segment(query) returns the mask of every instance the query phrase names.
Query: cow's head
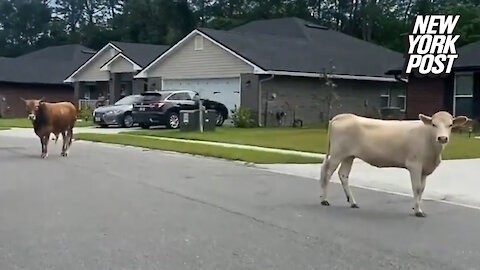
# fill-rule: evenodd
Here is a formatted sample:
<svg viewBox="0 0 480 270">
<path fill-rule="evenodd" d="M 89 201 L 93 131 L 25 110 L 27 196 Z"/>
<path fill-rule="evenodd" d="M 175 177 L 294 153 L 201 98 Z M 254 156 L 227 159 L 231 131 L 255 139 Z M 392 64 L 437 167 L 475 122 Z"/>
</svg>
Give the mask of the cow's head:
<svg viewBox="0 0 480 270">
<path fill-rule="evenodd" d="M 28 100 L 21 98 L 25 103 L 27 115 L 28 115 L 28 119 L 32 120 L 33 122 L 36 118 L 36 116 L 40 106 L 40 103 L 43 102 L 43 98 L 44 100 L 43 96 L 41 99 L 28 99 Z"/>
<path fill-rule="evenodd" d="M 459 116 L 454 118 L 450 113 L 443 111 L 438 112 L 431 117 L 421 114 L 419 116 L 420 119 L 425 125 L 430 126 L 434 129 L 436 136 L 436 141 L 441 144 L 445 144 L 448 143 L 452 128 L 457 127 L 463 126 L 468 122 L 468 118 L 464 116 Z"/>
</svg>

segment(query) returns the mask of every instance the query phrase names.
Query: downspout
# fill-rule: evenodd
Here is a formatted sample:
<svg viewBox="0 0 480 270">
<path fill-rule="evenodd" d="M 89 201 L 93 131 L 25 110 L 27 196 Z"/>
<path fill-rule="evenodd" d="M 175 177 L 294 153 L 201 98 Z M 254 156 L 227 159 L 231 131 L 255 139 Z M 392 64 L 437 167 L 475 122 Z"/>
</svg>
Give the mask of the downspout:
<svg viewBox="0 0 480 270">
<path fill-rule="evenodd" d="M 274 78 L 274 74 L 271 74 L 270 77 L 269 77 L 259 80 L 258 98 L 258 126 L 261 127 L 262 125 L 262 121 L 261 116 L 262 108 L 262 86 L 263 82 L 265 82 L 273 79 Z M 269 98 L 267 97 L 266 97 L 267 99 Z"/>
<path fill-rule="evenodd" d="M 394 74 L 394 78 L 398 81 L 406 85 L 407 85 L 406 89 L 405 90 L 405 99 L 406 107 L 408 107 L 407 96 L 408 96 L 408 79 L 402 78 L 401 75 L 397 74 Z M 407 108 L 405 108 L 404 114 L 404 118 L 408 117 L 407 116 Z M 391 101 L 391 95 L 389 92 L 389 104 Z M 389 105 L 390 107 L 390 104 Z"/>
</svg>

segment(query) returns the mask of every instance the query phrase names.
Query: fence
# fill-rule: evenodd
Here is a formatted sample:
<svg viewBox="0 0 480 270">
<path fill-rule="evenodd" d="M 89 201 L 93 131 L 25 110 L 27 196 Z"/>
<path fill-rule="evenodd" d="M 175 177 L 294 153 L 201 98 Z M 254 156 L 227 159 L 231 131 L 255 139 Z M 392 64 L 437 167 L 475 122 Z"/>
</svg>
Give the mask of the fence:
<svg viewBox="0 0 480 270">
<path fill-rule="evenodd" d="M 96 108 L 99 101 L 98 99 L 79 99 L 78 102 L 78 109 L 80 110 L 88 108 L 92 109 L 92 110 Z M 107 100 L 105 100 L 103 105 L 108 105 L 109 103 L 109 101 Z"/>
</svg>

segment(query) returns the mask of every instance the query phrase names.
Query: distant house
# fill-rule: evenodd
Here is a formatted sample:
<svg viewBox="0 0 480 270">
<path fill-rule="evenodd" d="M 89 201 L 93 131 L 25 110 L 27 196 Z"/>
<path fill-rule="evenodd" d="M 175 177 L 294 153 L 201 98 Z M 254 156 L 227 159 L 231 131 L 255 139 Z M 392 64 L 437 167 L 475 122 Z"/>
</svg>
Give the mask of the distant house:
<svg viewBox="0 0 480 270">
<path fill-rule="evenodd" d="M 74 101 L 73 96 L 73 87 L 69 85 L 64 84 L 63 81 L 71 72 L 92 56 L 92 50 L 80 45 L 65 45 L 49 47 L 14 58 L 0 58 L 0 117 L 21 117 L 26 116 L 25 110 L 25 106 L 21 98 L 31 99 L 44 97 L 47 101 Z"/>
<path fill-rule="evenodd" d="M 143 80 L 137 80 L 133 77 L 148 64 L 161 54 L 168 49 L 168 46 L 136 43 L 115 42 L 111 42 L 106 45 L 81 66 L 71 71 L 71 73 L 64 78 L 66 83 L 72 84 L 75 90 L 74 99 L 87 104 L 94 102 L 101 96 L 106 97 L 111 103 L 116 101 L 124 95 L 128 95 L 144 91 L 148 87 Z"/>
<path fill-rule="evenodd" d="M 424 114 L 431 115 L 441 110 L 447 111 L 451 113 L 455 116 L 464 115 L 471 118 L 480 119 L 480 42 L 475 42 L 462 47 L 457 50 L 459 57 L 455 60 L 451 74 L 444 78 L 418 78 L 412 75 L 408 77 L 407 93 L 406 95 L 407 99 L 406 118 L 410 119 L 418 119 L 418 114 Z M 400 75 L 403 69 L 399 67 L 390 70 L 386 73 L 392 75 Z"/>
<path fill-rule="evenodd" d="M 147 66 L 134 78 L 147 79 L 149 84 L 161 82 L 162 89 L 191 89 L 199 92 L 201 96 L 222 102 L 230 109 L 237 107 L 248 107 L 255 113 L 255 117 L 260 125 L 278 125 L 280 121 L 290 126 L 294 119 L 301 119 L 304 124 L 314 124 L 340 113 L 350 112 L 379 118 L 379 109 L 388 106 L 397 106 L 405 110 L 405 85 L 394 78 L 385 75 L 385 71 L 393 65 L 403 62 L 402 54 L 368 42 L 295 18 L 278 19 L 255 21 L 228 31 L 223 31 L 201 28 L 193 31 Z M 333 96 L 323 77 L 325 70 L 337 86 L 335 90 L 338 99 Z"/>
</svg>

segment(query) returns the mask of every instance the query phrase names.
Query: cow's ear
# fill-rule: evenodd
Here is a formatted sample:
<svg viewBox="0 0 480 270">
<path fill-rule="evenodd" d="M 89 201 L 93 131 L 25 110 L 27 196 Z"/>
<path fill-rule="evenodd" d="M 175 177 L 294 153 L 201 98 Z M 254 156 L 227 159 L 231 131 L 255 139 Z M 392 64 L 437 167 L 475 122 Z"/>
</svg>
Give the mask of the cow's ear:
<svg viewBox="0 0 480 270">
<path fill-rule="evenodd" d="M 39 99 L 39 101 L 44 102 L 45 101 L 45 97 L 43 97 Z"/>
<path fill-rule="evenodd" d="M 419 119 L 426 125 L 432 125 L 432 118 L 428 116 L 421 114 L 419 114 Z"/>
<path fill-rule="evenodd" d="M 469 119 L 467 117 L 463 116 L 459 116 L 453 119 L 453 127 L 458 127 L 463 126 L 467 123 Z"/>
</svg>

